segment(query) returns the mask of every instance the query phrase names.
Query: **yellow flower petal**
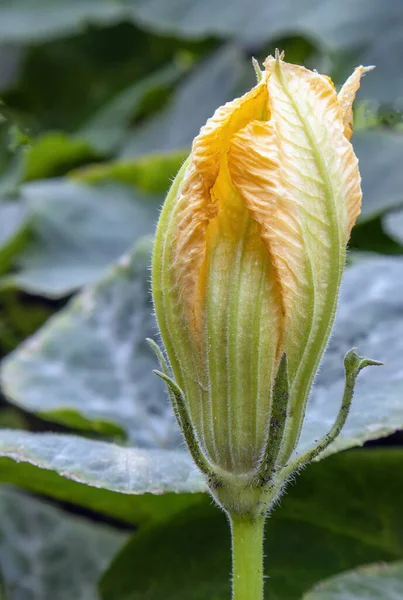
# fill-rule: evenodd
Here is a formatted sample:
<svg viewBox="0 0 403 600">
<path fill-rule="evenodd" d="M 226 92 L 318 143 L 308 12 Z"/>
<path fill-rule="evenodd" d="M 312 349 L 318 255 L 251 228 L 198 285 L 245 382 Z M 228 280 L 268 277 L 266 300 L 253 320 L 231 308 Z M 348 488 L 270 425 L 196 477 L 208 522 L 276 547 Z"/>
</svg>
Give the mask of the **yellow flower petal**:
<svg viewBox="0 0 403 600">
<path fill-rule="evenodd" d="M 174 212 L 174 216 L 178 235 L 174 241 L 175 269 L 183 301 L 193 313 L 192 324 L 197 324 L 203 293 L 203 265 L 205 261 L 207 228 L 211 220 L 217 216 L 219 205 L 218 190 L 214 188 L 221 170 L 223 174 L 217 187 L 221 189 L 221 198 L 228 203 L 231 199 L 230 183 L 226 177 L 226 155 L 231 136 L 251 120 L 263 117 L 267 112 L 267 88 L 262 82 L 242 97 L 226 104 L 218 109 L 213 116 L 201 130 L 199 135 L 194 140 L 187 170 Z"/>
<path fill-rule="evenodd" d="M 353 113 L 352 106 L 357 92 L 360 86 L 361 77 L 367 72 L 372 70 L 375 67 L 371 66 L 367 67 L 359 66 L 354 71 L 350 77 L 346 81 L 339 92 L 338 97 L 341 108 L 345 135 L 349 141 L 350 140 L 353 132 Z"/>
</svg>

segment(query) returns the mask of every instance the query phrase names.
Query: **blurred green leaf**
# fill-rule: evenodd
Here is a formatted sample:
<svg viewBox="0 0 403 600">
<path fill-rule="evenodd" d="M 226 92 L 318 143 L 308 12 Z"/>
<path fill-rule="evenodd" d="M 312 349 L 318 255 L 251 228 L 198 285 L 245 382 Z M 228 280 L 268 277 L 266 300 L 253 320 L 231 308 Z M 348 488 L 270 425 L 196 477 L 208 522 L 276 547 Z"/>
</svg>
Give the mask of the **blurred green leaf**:
<svg viewBox="0 0 403 600">
<path fill-rule="evenodd" d="M 82 519 L 65 514 L 60 510 L 10 489 L 4 488 L 0 490 L 0 562 L 6 597 L 10 600 L 33 600 L 51 598 L 59 600 L 69 600 L 73 597 L 78 600 L 97 600 L 98 596 L 96 585 L 97 579 L 127 538 L 127 534 L 117 532 L 108 527 L 98 524 L 91 524 Z"/>
<path fill-rule="evenodd" d="M 368 561 L 395 560 L 403 555 L 403 520 L 401 506 L 403 481 L 394 475 L 402 469 L 403 453 L 399 450 L 373 450 L 344 453 L 312 466 L 299 476 L 295 486 L 291 487 L 266 524 L 265 549 L 266 596 L 278 600 L 296 600 L 318 580 Z M 134 535 L 112 564 L 101 581 L 102 600 L 158 600 L 162 597 L 171 600 L 226 600 L 230 595 L 230 537 L 228 524 L 223 513 L 207 501 L 179 514 L 164 525 L 144 528 Z"/>
<path fill-rule="evenodd" d="M 0 430 L 0 481 L 17 485 L 27 489 L 81 505 L 129 522 L 144 523 L 149 520 L 161 520 L 185 507 L 200 501 L 200 494 L 206 490 L 203 478 L 194 465 L 189 455 L 183 451 L 130 448 L 122 447 L 115 444 L 91 440 L 77 436 L 47 433 L 43 434 L 11 430 Z"/>
<path fill-rule="evenodd" d="M 85 161 L 92 161 L 96 159 L 97 155 L 90 145 L 87 140 L 73 137 L 61 132 L 47 132 L 36 139 L 26 154 L 26 162 L 24 172 L 24 180 L 27 181 L 57 176 L 76 166 L 80 165 Z"/>
<path fill-rule="evenodd" d="M 38 297 L 32 297 L 15 290 L 2 290 L 0 293 L 0 354 L 5 354 L 11 351 L 28 336 L 33 334 L 46 320 L 54 310 L 58 307 L 57 303 L 49 303 Z"/>
<path fill-rule="evenodd" d="M 298 36 L 313 40 L 325 51 L 335 54 L 344 53 L 347 70 L 360 63 L 378 65 L 378 73 L 363 83 L 364 96 L 390 101 L 401 95 L 403 88 L 401 79 L 395 75 L 399 70 L 399 58 L 402 52 L 402 42 L 399 25 L 403 17 L 403 7 L 400 0 L 373 0 L 369 2 L 362 0 L 326 0 L 319 4 L 316 0 L 285 0 L 281 3 L 268 3 L 263 0 L 252 0 L 247 4 L 242 0 L 222 0 L 219 4 L 214 0 L 177 0 L 174 4 L 161 0 L 123 0 L 116 2 L 101 0 L 95 4 L 88 0 L 70 0 L 69 4 L 60 0 L 51 4 L 42 0 L 33 9 L 28 0 L 4 0 L 0 9 L 0 42 L 42 41 L 86 31 L 89 24 L 106 27 L 124 21 L 133 23 L 157 35 L 168 35 L 187 39 L 201 39 L 213 36 L 238 40 L 244 46 L 258 49 L 269 40 L 275 41 L 284 36 Z"/>
<path fill-rule="evenodd" d="M 359 354 L 384 362 L 384 366 L 369 369 L 359 376 L 350 413 L 342 432 L 325 453 L 333 453 L 355 445 L 361 445 L 366 441 L 383 437 L 403 427 L 403 374 L 401 358 L 403 351 L 403 323 L 401 307 L 403 292 L 403 258 L 379 258 L 371 257 L 354 263 L 345 270 L 336 322 L 329 345 L 323 359 L 308 406 L 299 446 L 300 450 L 311 445 L 313 441 L 328 431 L 333 423 L 340 405 L 344 383 L 343 357 L 350 348 L 357 347 Z"/>
<path fill-rule="evenodd" d="M 173 84 L 185 70 L 179 61 L 142 79 L 121 92 L 106 105 L 99 109 L 96 113 L 84 126 L 80 128 L 76 135 L 84 139 L 100 153 L 108 154 L 115 150 L 124 137 L 131 122 L 139 113 L 144 103 L 153 92 Z"/>
<path fill-rule="evenodd" d="M 356 225 L 353 230 L 349 243 L 349 248 L 348 259 L 351 258 L 352 251 L 359 251 L 365 255 L 379 253 L 392 255 L 403 254 L 403 245 L 400 244 L 387 233 L 382 223 L 382 218 L 378 217 L 362 224 Z"/>
<path fill-rule="evenodd" d="M 120 154 L 124 159 L 156 152 L 164 152 L 172 150 L 181 150 L 190 146 L 194 136 L 198 134 L 200 128 L 219 106 L 232 99 L 241 92 L 245 92 L 249 83 L 253 85 L 254 77 L 254 72 L 251 64 L 246 62 L 241 51 L 236 46 L 228 46 L 223 48 L 211 55 L 200 65 L 178 86 L 166 108 L 155 116 L 138 126 L 128 135 L 126 143 L 122 147 Z"/>
<path fill-rule="evenodd" d="M 34 7 L 25 0 L 4 0 L 0 9 L 0 41 L 15 41 L 20 42 L 44 40 L 66 35 L 86 28 L 90 22 L 105 25 L 119 20 L 123 20 L 128 8 L 120 3 L 116 3 L 105 0 L 95 3 L 88 1 L 74 0 L 68 3 L 61 2 L 49 4 L 45 1 L 38 4 Z"/>
<path fill-rule="evenodd" d="M 384 215 L 382 221 L 383 227 L 387 234 L 394 240 L 399 244 L 403 245 L 403 210 L 396 210 Z"/>
<path fill-rule="evenodd" d="M 134 186 L 146 192 L 153 193 L 162 193 L 166 192 L 179 169 L 189 154 L 189 150 L 179 150 L 181 151 L 168 152 L 161 154 L 152 154 L 129 160 L 118 160 L 96 165 L 91 165 L 73 172 L 71 175 L 74 179 L 87 183 L 99 183 L 112 180 Z"/>
<path fill-rule="evenodd" d="M 189 41 L 154 36 L 129 23 L 111 22 L 104 28 L 86 26 L 72 36 L 51 41 L 42 40 L 25 47 L 18 78 L 14 80 L 9 88 L 2 91 L 2 98 L 10 114 L 34 137 L 45 130 L 60 131 L 75 134 L 88 126 L 95 136 L 91 121 L 101 118 L 104 111 L 111 113 L 116 102 L 118 109 L 130 110 L 130 100 L 134 101 L 132 118 L 143 118 L 164 105 L 175 78 L 171 80 L 162 74 L 161 85 L 157 80 L 166 69 L 178 69 L 178 74 L 191 66 L 203 53 L 217 45 L 214 41 Z M 142 99 L 135 94 L 132 87 L 138 84 L 144 93 Z M 53 7 L 48 4 L 41 18 L 42 23 Z M 35 24 L 31 21 L 29 27 L 32 32 Z M 0 20 L 2 13 L 3 4 L 0 8 Z M 60 13 L 67 7 L 64 3 Z M 37 5 L 36 15 L 41 11 Z M 25 16 L 21 13 L 20 22 Z M 151 85 L 153 76 L 155 85 Z"/>
<path fill-rule="evenodd" d="M 362 567 L 355 570 L 337 575 L 316 585 L 311 591 L 304 595 L 303 600 L 398 600 L 403 597 L 403 561 L 389 564 L 378 564 Z"/>
<path fill-rule="evenodd" d="M 10 429 L 25 429 L 27 425 L 26 421 L 20 412 L 13 408 L 5 406 L 1 406 L 0 409 L 0 428 L 3 429 L 5 428 Z"/>
<path fill-rule="evenodd" d="M 0 234 L 0 274 L 3 274 L 7 269 L 14 254 L 20 250 L 26 240 L 26 236 L 29 223 L 29 211 L 27 207 L 23 202 L 16 200 L 4 200 L 0 202 L 0 221 L 1 225 Z"/>
<path fill-rule="evenodd" d="M 13 261 L 18 267 L 15 273 L 0 280 L 2 288 L 17 288 L 52 298 L 65 296 L 78 288 L 99 278 L 110 264 L 115 262 L 139 236 L 153 231 L 161 199 L 153 196 L 146 196 L 127 187 L 116 185 L 97 187 L 56 179 L 29 183 L 21 187 L 21 195 L 31 214 L 30 228 L 32 239 Z"/>
<path fill-rule="evenodd" d="M 362 213 L 358 222 L 367 221 L 381 215 L 391 209 L 403 205 L 403 172 L 401 168 L 401 164 L 403 153 L 403 134 L 392 130 L 384 129 L 376 129 L 369 131 L 361 131 L 353 136 L 352 142 L 360 162 L 359 165 L 362 178 L 363 196 Z"/>
<path fill-rule="evenodd" d="M 150 0 L 145 3 L 138 0 L 122 0 L 118 4 L 102 0 L 95 4 L 91 1 L 73 0 L 67 4 L 61 1 L 49 5 L 43 0 L 33 8 L 27 0 L 3 0 L 0 12 L 0 38 L 4 41 L 21 41 L 51 38 L 84 28 L 88 23 L 107 24 L 127 19 L 136 21 L 154 32 L 164 32 L 186 37 L 204 37 L 211 35 L 234 37 L 251 42 L 261 42 L 274 35 L 300 32 L 317 33 L 322 41 L 338 47 L 368 43 L 375 36 L 380 34 L 402 14 L 402 8 L 398 0 L 389 0 L 386 4 L 380 0 L 374 0 L 370 5 L 360 0 L 343 0 L 336 6 L 332 1 L 326 1 L 319 5 L 313 0 L 287 0 L 281 4 L 269 5 L 261 0 L 253 0 L 247 5 L 240 0 L 233 2 L 223 0 L 219 5 L 213 0 L 178 0 L 172 5 L 161 0 Z"/>
<path fill-rule="evenodd" d="M 359 55 L 359 63 L 366 65 L 375 65 L 376 69 L 363 79 L 361 96 L 367 98 L 391 105 L 391 118 L 394 111 L 399 113 L 401 123 L 403 105 L 402 101 L 403 89 L 403 80 L 400 76 L 400 58 L 403 52 L 403 39 L 400 28 L 397 23 L 393 22 L 393 18 L 401 19 L 403 15 L 403 7 L 397 0 L 389 0 L 384 7 L 383 22 L 389 20 L 386 30 L 379 32 Z M 365 18 L 366 7 L 363 7 L 363 22 Z M 381 22 L 380 30 L 383 24 Z"/>
</svg>

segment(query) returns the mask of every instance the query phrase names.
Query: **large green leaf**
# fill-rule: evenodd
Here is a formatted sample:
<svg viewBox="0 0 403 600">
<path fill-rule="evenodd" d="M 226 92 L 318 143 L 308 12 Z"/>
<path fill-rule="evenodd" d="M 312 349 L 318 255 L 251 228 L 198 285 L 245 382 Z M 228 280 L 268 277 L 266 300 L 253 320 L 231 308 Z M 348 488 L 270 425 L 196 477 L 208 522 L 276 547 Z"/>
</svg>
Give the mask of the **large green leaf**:
<svg viewBox="0 0 403 600">
<path fill-rule="evenodd" d="M 403 455 L 400 450 L 374 450 L 344 453 L 312 466 L 297 478 L 296 486 L 291 487 L 266 524 L 265 554 L 266 592 L 268 599 L 285 600 L 296 600 L 318 580 L 365 562 L 384 560 L 394 560 L 403 556 L 403 518 L 401 508 L 403 481 L 395 474 L 401 472 Z M 158 600 L 162 597 L 171 600 L 225 600 L 230 597 L 230 539 L 228 526 L 224 515 L 207 501 L 202 505 L 190 508 L 162 526 L 146 528 L 135 534 L 121 554 L 115 560 L 101 583 L 103 600 Z"/>
<path fill-rule="evenodd" d="M 160 199 L 153 196 L 146 196 L 127 187 L 114 184 L 98 187 L 94 187 L 59 179 L 26 183 L 21 189 L 21 195 L 31 215 L 32 242 L 17 256 L 18 268 L 15 274 L 2 280 L 1 285 L 21 288 L 30 292 L 56 298 L 66 295 L 83 285 L 94 281 L 129 248 L 136 238 L 152 231 L 157 218 Z"/>
<path fill-rule="evenodd" d="M 40 331 L 5 360 L 2 372 L 4 390 L 11 401 L 46 418 L 77 427 L 112 433 L 119 427 L 125 429 L 135 446 L 156 447 L 177 447 L 181 438 L 162 385 L 152 373 L 157 364 L 144 339 L 156 333 L 148 289 L 149 248 L 142 245 L 103 281 L 84 292 Z M 328 451 L 334 452 L 390 433 L 403 426 L 403 376 L 401 365 L 403 321 L 401 311 L 403 259 L 363 259 L 347 269 L 335 331 L 324 359 L 307 412 L 300 448 L 305 448 L 330 428 L 340 405 L 344 382 L 343 355 L 353 346 L 357 346 L 360 353 L 385 362 L 385 367 L 369 370 L 360 376 L 351 412 L 341 435 Z"/>
<path fill-rule="evenodd" d="M 73 597 L 78 600 L 98 600 L 97 580 L 112 558 L 125 541 L 127 535 L 117 532 L 106 526 L 91 524 L 81 519 L 65 514 L 60 510 L 10 489 L 2 488 L 0 492 L 0 562 L 6 600 L 43 600 L 48 599 L 69 600 Z"/>
<path fill-rule="evenodd" d="M 58 473 L 75 481 L 120 493 L 133 494 L 142 494 L 146 493 L 161 494 L 166 492 L 191 493 L 205 490 L 202 476 L 194 465 L 189 455 L 181 450 L 166 450 L 130 448 L 106 442 L 91 440 L 79 436 L 45 433 L 37 434 L 9 429 L 0 431 L 0 451 L 3 458 L 9 458 L 18 462 L 23 462 Z"/>
<path fill-rule="evenodd" d="M 309 592 L 304 596 L 303 600 L 400 600 L 403 596 L 403 563 L 402 561 L 390 564 L 379 564 L 362 567 L 358 569 L 335 576 L 317 585 Z"/>
<path fill-rule="evenodd" d="M 81 33 L 51 41 L 31 44 L 23 49 L 23 57 L 17 79 L 11 82 L 11 87 L 2 90 L 2 99 L 5 104 L 5 110 L 35 142 L 38 133 L 61 132 L 75 135 L 78 142 L 88 142 L 80 136 L 81 130 L 89 135 L 89 141 L 108 145 L 106 137 L 116 130 L 109 119 L 113 118 L 116 126 L 123 127 L 123 120 L 144 118 L 162 107 L 170 93 L 175 77 L 169 78 L 169 67 L 179 75 L 191 67 L 206 50 L 215 46 L 217 42 L 209 41 L 203 42 L 187 41 L 164 37 L 156 37 L 128 22 L 123 22 L 103 28 L 84 25 Z M 43 24 L 55 5 L 49 4 L 40 18 Z M 28 16 L 31 6 L 27 5 L 27 11 L 20 14 L 19 24 Z M 104 127 L 103 141 L 101 131 L 96 132 L 95 127 Z M 34 31 L 34 20 L 30 20 L 29 30 Z M 39 14 L 41 0 L 34 11 Z M 65 3 L 61 8 L 60 16 L 67 7 Z M 0 2 L 0 14 L 4 8 L 4 4 Z M 117 142 L 111 138 L 112 148 Z M 137 94 L 134 88 L 138 83 Z"/>
<path fill-rule="evenodd" d="M 164 519 L 188 506 L 199 502 L 205 490 L 204 481 L 188 454 L 182 451 L 154 450 L 121 447 L 115 444 L 91 440 L 75 436 L 52 434 L 36 434 L 28 432 L 11 430 L 0 430 L 0 481 L 13 484 L 30 490 L 87 507 L 115 518 L 139 524 Z"/>
<path fill-rule="evenodd" d="M 74 427 L 115 434 L 123 427 L 130 435 L 131 441 L 138 446 L 167 448 L 179 446 L 181 438 L 174 417 L 162 384 L 151 372 L 159 366 L 145 339 L 156 332 L 149 292 L 149 266 L 151 240 L 145 240 L 102 281 L 72 300 L 68 307 L 48 322 L 43 330 L 6 359 L 3 370 L 4 392 L 17 404 L 42 416 Z"/>
<path fill-rule="evenodd" d="M 31 352 L 36 344 L 33 338 L 26 346 L 16 363 L 11 356 L 5 361 L 4 390 L 21 406 L 42 416 L 76 428 L 89 429 L 106 434 L 120 434 L 123 428 L 129 432 L 132 440 L 137 446 L 176 447 L 181 441 L 180 435 L 163 387 L 152 371 L 158 364 L 153 353 L 145 342 L 145 338 L 156 333 L 148 289 L 150 241 L 143 241 L 133 254 L 114 269 L 103 282 L 74 299 L 66 310 L 52 319 L 43 331 L 40 354 L 32 362 Z M 28 404 L 25 397 L 25 388 L 30 390 Z"/>
</svg>

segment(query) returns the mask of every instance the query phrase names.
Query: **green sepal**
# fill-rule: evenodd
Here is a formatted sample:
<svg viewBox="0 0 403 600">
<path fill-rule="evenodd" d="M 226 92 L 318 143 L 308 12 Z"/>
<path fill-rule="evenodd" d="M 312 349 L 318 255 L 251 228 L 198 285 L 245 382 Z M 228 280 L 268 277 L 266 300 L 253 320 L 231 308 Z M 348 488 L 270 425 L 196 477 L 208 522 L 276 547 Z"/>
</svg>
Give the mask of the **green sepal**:
<svg viewBox="0 0 403 600">
<path fill-rule="evenodd" d="M 272 409 L 269 426 L 267 442 L 255 480 L 257 484 L 264 485 L 270 481 L 276 471 L 276 463 L 284 436 L 287 417 L 287 409 L 290 395 L 289 390 L 288 367 L 287 355 L 283 353 L 279 365 L 273 388 L 272 403 Z"/>
<path fill-rule="evenodd" d="M 214 485 L 216 476 L 201 450 L 194 429 L 187 407 L 184 395 L 181 389 L 171 376 L 168 363 L 159 347 L 154 340 L 147 338 L 147 342 L 157 355 L 162 371 L 155 370 L 152 372 L 165 382 L 173 409 L 179 425 L 182 431 L 187 445 L 194 461 L 198 467 L 208 478 L 208 484 Z"/>
<path fill-rule="evenodd" d="M 331 430 L 320 439 L 315 446 L 298 456 L 285 467 L 281 475 L 282 479 L 288 477 L 318 457 L 337 437 L 341 431 L 347 419 L 350 409 L 355 387 L 356 380 L 360 371 L 369 366 L 382 366 L 384 363 L 366 358 L 357 355 L 355 347 L 346 353 L 344 360 L 345 374 L 345 384 L 341 407 Z"/>
</svg>

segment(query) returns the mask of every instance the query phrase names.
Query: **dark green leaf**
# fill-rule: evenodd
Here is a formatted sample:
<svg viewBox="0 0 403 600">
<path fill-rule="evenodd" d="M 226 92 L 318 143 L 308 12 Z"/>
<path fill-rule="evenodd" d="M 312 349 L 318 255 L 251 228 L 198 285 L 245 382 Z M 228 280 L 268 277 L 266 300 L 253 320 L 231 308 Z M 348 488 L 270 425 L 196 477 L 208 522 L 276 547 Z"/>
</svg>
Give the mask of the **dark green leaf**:
<svg viewBox="0 0 403 600">
<path fill-rule="evenodd" d="M 95 115 L 77 132 L 77 136 L 86 140 L 91 146 L 101 153 L 109 153 L 116 149 L 126 133 L 132 119 L 136 117 L 148 95 L 154 91 L 172 84 L 177 80 L 184 70 L 178 61 L 174 64 L 148 76 L 122 91 L 105 106 L 99 109 Z"/>
<path fill-rule="evenodd" d="M 40 297 L 30 297 L 25 294 L 15 290 L 1 290 L 0 295 L 0 355 L 7 354 L 13 350 L 24 340 L 42 326 L 51 314 L 54 307 L 45 302 Z"/>
<path fill-rule="evenodd" d="M 11 407 L 4 406 L 0 406 L 0 428 L 15 429 L 26 429 L 27 425 L 26 421 L 22 414 L 15 409 Z"/>
<path fill-rule="evenodd" d="M 249 73 L 249 82 L 252 86 L 255 78 L 251 63 L 246 63 L 240 50 L 233 46 L 229 46 L 219 50 L 195 69 L 177 89 L 173 95 L 167 108 L 140 126 L 134 129 L 122 149 L 121 156 L 125 158 L 156 152 L 176 150 L 182 150 L 190 146 L 194 136 L 198 134 L 200 128 L 219 106 L 232 99 L 238 94 L 241 88 L 246 91 L 245 79 Z"/>
<path fill-rule="evenodd" d="M 347 257 L 350 262 L 355 253 L 356 258 L 359 254 L 363 258 L 367 258 L 372 254 L 374 257 L 378 253 L 389 255 L 401 255 L 403 252 L 403 246 L 386 233 L 382 218 L 378 217 L 362 224 L 360 224 L 353 229 L 349 244 L 350 250 Z"/>
<path fill-rule="evenodd" d="M 403 456 L 401 450 L 350 451 L 311 466 L 297 478 L 296 486 L 291 487 L 266 524 L 265 548 L 266 598 L 272 600 L 296 600 L 318 580 L 366 562 L 396 559 L 403 556 L 403 520 L 401 508 L 402 480 L 395 474 L 401 471 Z M 168 600 L 225 600 L 230 597 L 230 542 L 229 527 L 223 514 L 207 500 L 204 504 L 191 508 L 172 519 L 163 526 L 145 528 L 133 536 L 104 577 L 101 584 L 101 592 L 104 600 L 159 600 L 163 597 Z"/>
</svg>

